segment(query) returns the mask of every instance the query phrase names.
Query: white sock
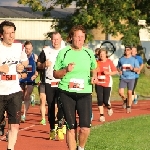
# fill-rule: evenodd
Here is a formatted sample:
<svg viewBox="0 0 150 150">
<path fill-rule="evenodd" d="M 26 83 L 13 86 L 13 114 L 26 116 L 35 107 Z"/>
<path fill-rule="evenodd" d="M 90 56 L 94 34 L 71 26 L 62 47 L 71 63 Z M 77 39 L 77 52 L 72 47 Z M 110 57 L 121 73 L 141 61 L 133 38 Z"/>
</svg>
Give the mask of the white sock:
<svg viewBox="0 0 150 150">
<path fill-rule="evenodd" d="M 79 146 L 78 145 L 78 150 L 84 150 L 84 148 L 82 148 Z"/>
</svg>

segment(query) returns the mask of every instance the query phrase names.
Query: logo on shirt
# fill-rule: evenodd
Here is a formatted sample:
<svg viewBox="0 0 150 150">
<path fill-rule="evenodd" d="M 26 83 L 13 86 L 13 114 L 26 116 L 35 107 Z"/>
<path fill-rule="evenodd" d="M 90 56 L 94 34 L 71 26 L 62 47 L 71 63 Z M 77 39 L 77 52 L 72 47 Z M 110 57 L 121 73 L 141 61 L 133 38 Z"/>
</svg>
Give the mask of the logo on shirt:
<svg viewBox="0 0 150 150">
<path fill-rule="evenodd" d="M 9 59 L 5 59 L 7 60 L 1 63 L 4 64 L 8 64 L 9 65 L 21 63 L 19 62 L 21 61 Z"/>
</svg>

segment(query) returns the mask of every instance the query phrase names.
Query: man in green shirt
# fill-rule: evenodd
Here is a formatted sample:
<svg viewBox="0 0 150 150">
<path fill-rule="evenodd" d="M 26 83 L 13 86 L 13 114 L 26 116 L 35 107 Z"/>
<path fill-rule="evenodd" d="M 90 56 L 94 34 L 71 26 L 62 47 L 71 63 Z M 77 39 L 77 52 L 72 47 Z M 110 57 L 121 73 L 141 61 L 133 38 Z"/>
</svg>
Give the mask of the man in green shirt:
<svg viewBox="0 0 150 150">
<path fill-rule="evenodd" d="M 80 25 L 78 25 L 73 27 L 69 33 L 68 40 L 69 43 L 70 41 L 70 46 L 68 46 L 61 50 L 58 55 L 54 66 L 54 77 L 60 79 L 61 79 L 58 86 L 59 89 L 60 99 L 62 103 L 65 118 L 69 126 L 69 130 L 67 132 L 67 142 L 69 149 L 70 150 L 75 150 L 76 148 L 75 131 L 73 131 L 77 128 L 75 118 L 75 111 L 77 110 L 79 117 L 79 124 L 80 128 L 79 135 L 79 143 L 78 150 L 84 150 L 85 145 L 90 132 L 91 117 L 92 97 L 91 95 L 92 91 L 92 83 L 96 83 L 97 81 L 97 74 L 96 69 L 97 65 L 93 51 L 83 47 L 86 35 L 85 29 Z M 92 71 L 92 75 L 91 77 L 91 73 Z"/>
</svg>

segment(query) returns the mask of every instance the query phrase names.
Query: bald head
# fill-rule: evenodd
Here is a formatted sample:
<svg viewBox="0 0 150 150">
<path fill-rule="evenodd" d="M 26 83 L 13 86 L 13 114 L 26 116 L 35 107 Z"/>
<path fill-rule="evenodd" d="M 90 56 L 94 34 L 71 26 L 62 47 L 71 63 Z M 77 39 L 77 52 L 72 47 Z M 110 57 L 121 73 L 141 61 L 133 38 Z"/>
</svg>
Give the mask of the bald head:
<svg viewBox="0 0 150 150">
<path fill-rule="evenodd" d="M 51 39 L 52 45 L 55 50 L 56 48 L 56 50 L 61 48 L 61 43 L 62 39 L 60 33 L 56 32 L 54 32 L 53 34 L 52 32 Z"/>
</svg>

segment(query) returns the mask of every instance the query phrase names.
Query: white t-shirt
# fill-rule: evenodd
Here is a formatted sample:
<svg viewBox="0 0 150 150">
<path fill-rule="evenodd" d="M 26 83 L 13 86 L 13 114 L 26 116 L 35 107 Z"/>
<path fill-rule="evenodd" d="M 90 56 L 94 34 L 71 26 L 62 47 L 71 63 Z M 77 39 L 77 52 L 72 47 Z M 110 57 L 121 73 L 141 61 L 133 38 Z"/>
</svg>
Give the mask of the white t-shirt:
<svg viewBox="0 0 150 150">
<path fill-rule="evenodd" d="M 52 63 L 51 66 L 46 68 L 46 75 L 45 82 L 51 84 L 51 82 L 58 82 L 61 80 L 59 79 L 55 79 L 53 76 L 53 69 L 57 56 L 59 52 L 62 48 L 62 47 L 58 50 L 56 50 L 51 47 L 47 47 L 43 49 L 46 57 L 46 60 L 48 60 Z"/>
<path fill-rule="evenodd" d="M 13 43 L 11 47 L 7 47 L 2 44 L 0 46 L 0 66 L 4 65 L 2 64 L 7 64 L 9 67 L 9 71 L 7 75 L 6 75 L 1 72 L 0 73 L 0 95 L 7 95 L 21 91 L 21 89 L 19 83 L 18 74 L 16 70 L 16 65 L 21 62 L 23 61 L 27 61 L 28 59 L 26 54 L 23 50 L 22 52 L 22 44 L 20 43 Z M 13 80 L 11 79 L 5 80 L 6 77 L 8 77 L 12 78 L 13 75 Z"/>
</svg>

